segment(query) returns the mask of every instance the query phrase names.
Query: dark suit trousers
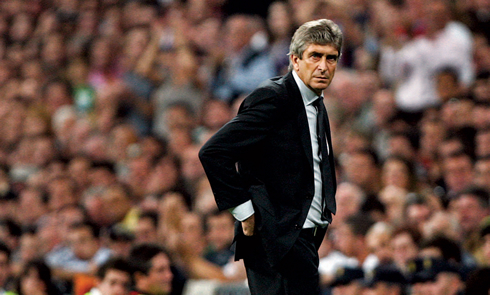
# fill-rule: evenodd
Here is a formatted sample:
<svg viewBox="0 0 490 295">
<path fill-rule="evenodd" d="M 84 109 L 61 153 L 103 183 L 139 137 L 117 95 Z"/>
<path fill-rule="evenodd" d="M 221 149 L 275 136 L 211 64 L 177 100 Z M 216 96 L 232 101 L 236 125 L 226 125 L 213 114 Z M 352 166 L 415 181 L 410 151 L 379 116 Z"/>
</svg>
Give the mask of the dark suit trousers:
<svg viewBox="0 0 490 295">
<path fill-rule="evenodd" d="M 285 256 L 277 266 L 270 266 L 266 259 L 266 255 L 260 241 L 260 234 L 250 237 L 244 237 L 249 240 L 247 244 L 251 247 L 245 256 L 244 261 L 247 272 L 248 282 L 250 289 L 252 295 L 317 295 L 320 293 L 318 268 L 319 262 L 318 249 L 327 229 L 318 229 L 315 237 L 313 229 L 301 230 L 300 235 L 289 252 Z"/>
</svg>

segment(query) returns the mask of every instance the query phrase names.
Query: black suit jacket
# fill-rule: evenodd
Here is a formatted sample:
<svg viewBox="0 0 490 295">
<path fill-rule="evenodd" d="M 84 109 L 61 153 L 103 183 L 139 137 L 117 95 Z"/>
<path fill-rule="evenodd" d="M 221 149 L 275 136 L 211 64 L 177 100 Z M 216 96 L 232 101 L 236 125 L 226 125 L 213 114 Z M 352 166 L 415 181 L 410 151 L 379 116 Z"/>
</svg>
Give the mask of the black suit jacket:
<svg viewBox="0 0 490 295">
<path fill-rule="evenodd" d="M 287 252 L 298 237 L 307 216 L 314 194 L 314 178 L 312 148 L 305 107 L 298 87 L 291 72 L 286 75 L 266 81 L 246 98 L 240 107 L 237 116 L 221 128 L 201 149 L 199 155 L 207 176 L 209 180 L 219 209 L 223 210 L 235 207 L 251 199 L 255 210 L 256 233 L 266 252 L 270 265 L 275 265 Z M 236 259 L 242 258 L 246 253 L 248 248 L 242 230 L 238 228 L 235 236 L 236 246 Z M 327 132 L 329 144 L 332 148 L 330 132 Z M 334 165 L 331 165 L 332 174 L 335 179 Z M 333 164 L 333 151 L 330 155 Z M 331 183 L 337 183 L 334 178 Z"/>
</svg>

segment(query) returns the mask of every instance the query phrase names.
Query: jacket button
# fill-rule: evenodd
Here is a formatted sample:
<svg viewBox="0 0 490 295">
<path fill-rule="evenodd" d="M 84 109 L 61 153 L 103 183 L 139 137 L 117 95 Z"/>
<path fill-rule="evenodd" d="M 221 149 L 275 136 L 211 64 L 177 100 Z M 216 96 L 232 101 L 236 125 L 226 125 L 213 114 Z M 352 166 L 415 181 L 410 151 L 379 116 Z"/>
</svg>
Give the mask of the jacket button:
<svg viewBox="0 0 490 295">
<path fill-rule="evenodd" d="M 301 227 L 297 224 L 295 224 L 294 227 L 296 229 L 300 229 Z"/>
</svg>

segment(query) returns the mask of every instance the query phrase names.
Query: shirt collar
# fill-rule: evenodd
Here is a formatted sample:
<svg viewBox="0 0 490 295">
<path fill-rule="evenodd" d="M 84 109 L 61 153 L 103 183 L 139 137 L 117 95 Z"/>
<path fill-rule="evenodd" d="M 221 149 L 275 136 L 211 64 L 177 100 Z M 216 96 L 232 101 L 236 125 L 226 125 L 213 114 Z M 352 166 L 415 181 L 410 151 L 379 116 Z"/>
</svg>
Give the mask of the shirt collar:
<svg viewBox="0 0 490 295">
<path fill-rule="evenodd" d="M 319 96 L 314 92 L 306 86 L 306 85 L 301 79 L 294 69 L 293 71 L 292 69 L 292 73 L 296 83 L 298 85 L 303 101 L 305 105 L 309 105 L 313 103 Z"/>
</svg>

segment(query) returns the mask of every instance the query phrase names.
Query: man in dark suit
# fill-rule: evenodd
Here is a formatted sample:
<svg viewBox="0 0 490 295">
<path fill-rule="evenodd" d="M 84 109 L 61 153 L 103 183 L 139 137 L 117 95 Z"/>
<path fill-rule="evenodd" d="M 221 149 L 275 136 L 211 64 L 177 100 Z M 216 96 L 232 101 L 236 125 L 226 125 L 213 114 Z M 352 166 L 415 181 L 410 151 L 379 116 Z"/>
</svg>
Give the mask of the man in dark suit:
<svg viewBox="0 0 490 295">
<path fill-rule="evenodd" d="M 243 101 L 236 117 L 224 126 L 201 148 L 199 155 L 213 190 L 219 210 L 229 209 L 238 221 L 235 238 L 236 246 L 235 259 L 244 259 L 251 294 L 319 294 L 318 251 L 327 227 L 336 211 L 335 198 L 336 183 L 328 117 L 324 106 L 322 93 L 330 84 L 334 76 L 342 45 L 343 37 L 339 27 L 331 21 L 323 19 L 305 23 L 295 32 L 290 45 L 290 72 L 284 76 L 271 79 L 262 84 Z"/>
</svg>

